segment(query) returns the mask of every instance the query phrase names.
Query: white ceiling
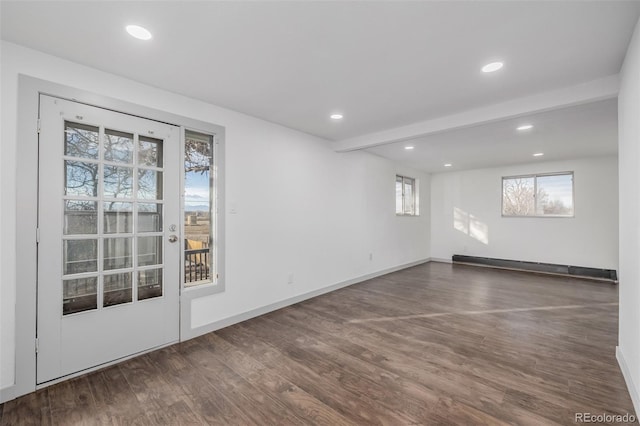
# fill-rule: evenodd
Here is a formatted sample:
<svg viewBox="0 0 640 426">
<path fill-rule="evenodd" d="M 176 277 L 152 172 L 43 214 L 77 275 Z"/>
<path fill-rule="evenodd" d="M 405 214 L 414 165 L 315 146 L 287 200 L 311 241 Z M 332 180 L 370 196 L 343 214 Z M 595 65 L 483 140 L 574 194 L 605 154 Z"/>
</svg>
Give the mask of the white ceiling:
<svg viewBox="0 0 640 426">
<path fill-rule="evenodd" d="M 640 2 L 523 1 L 371 2 L 62 2 L 2 1 L 1 34 L 3 39 L 145 83 L 262 118 L 332 140 L 340 140 L 600 78 L 618 73 L 634 26 L 640 14 Z M 448 146 L 439 135 L 427 138 L 431 151 L 442 144 L 441 157 L 436 160 L 416 150 L 413 162 L 422 169 L 431 169 L 448 157 L 452 146 L 475 147 L 480 140 L 488 144 L 483 152 L 490 151 L 506 159 L 506 153 L 496 151 L 496 140 L 508 147 L 525 140 L 512 141 L 496 124 L 458 131 L 448 136 L 453 142 Z M 549 118 L 545 121 L 559 132 L 541 148 L 579 149 L 598 144 L 590 133 L 564 126 L 586 124 L 607 135 L 611 117 L 611 104 L 601 104 L 589 113 L 589 123 L 567 111 L 557 113 L 562 117 L 568 114 L 571 121 Z M 149 28 L 155 37 L 149 42 L 134 40 L 124 32 L 125 24 L 136 23 Z M 482 74 L 479 67 L 492 60 L 504 60 L 505 68 L 494 74 Z M 474 162 L 466 150 L 450 160 L 460 165 Z M 587 136 L 571 148 L 561 136 Z M 371 150 L 395 158 L 394 145 Z M 327 117 L 332 112 L 343 112 L 346 118 L 337 124 Z M 538 128 L 529 138 L 543 134 L 544 128 Z M 534 145 L 512 155 L 527 154 Z M 415 163 L 418 154 L 426 163 Z"/>
<path fill-rule="evenodd" d="M 481 168 L 494 166 L 596 156 L 613 155 L 617 154 L 617 98 L 608 100 L 567 108 L 455 130 L 411 140 L 389 144 L 367 149 L 367 151 L 396 161 L 405 165 L 429 172 L 439 172 Z M 533 129 L 526 131 L 519 131 L 515 129 L 524 124 L 533 124 Z M 543 157 L 533 157 L 533 153 L 544 153 Z M 405 150 L 404 146 L 415 146 L 412 151 Z M 451 163 L 452 167 L 448 168 L 444 167 L 444 163 Z"/>
</svg>

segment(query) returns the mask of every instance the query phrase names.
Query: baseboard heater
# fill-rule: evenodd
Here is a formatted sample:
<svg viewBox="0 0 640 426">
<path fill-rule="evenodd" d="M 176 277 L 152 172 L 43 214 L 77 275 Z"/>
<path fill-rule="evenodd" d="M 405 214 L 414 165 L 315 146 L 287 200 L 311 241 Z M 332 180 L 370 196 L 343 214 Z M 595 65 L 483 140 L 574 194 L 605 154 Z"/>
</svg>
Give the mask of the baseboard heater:
<svg viewBox="0 0 640 426">
<path fill-rule="evenodd" d="M 451 260 L 455 263 L 484 266 L 499 268 L 508 269 L 569 276 L 599 280 L 617 283 L 618 281 L 616 270 L 554 264 L 490 258 L 461 255 L 453 255 Z"/>
</svg>

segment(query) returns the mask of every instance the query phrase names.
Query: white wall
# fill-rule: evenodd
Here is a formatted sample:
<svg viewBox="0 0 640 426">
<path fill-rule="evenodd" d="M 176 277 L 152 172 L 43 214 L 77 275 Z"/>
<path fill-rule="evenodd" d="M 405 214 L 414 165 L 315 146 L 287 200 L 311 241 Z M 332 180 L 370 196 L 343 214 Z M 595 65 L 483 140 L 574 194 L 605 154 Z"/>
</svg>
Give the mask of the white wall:
<svg viewBox="0 0 640 426">
<path fill-rule="evenodd" d="M 618 269 L 618 224 L 617 161 L 616 157 L 603 157 L 557 162 L 542 162 L 513 166 L 434 174 L 431 180 L 432 205 L 431 210 L 432 229 L 431 242 L 431 257 L 451 260 L 452 254 L 464 254 L 477 256 L 613 269 Z M 502 218 L 501 213 L 502 176 L 554 172 L 574 171 L 575 218 Z"/>
<path fill-rule="evenodd" d="M 301 294 L 377 271 L 429 258 L 429 175 L 398 167 L 386 159 L 362 152 L 339 154 L 332 151 L 327 141 L 277 125 L 66 61 L 2 41 L 1 61 L 2 123 L 0 148 L 2 193 L 0 201 L 0 290 L 2 323 L 0 330 L 0 388 L 14 383 L 15 321 L 15 289 L 19 282 L 14 251 L 17 236 L 14 229 L 17 218 L 14 206 L 19 184 L 16 180 L 16 131 L 17 80 L 20 73 L 226 127 L 226 185 L 227 207 L 235 206 L 238 214 L 226 214 L 226 291 L 199 301 L 193 307 L 193 321 L 196 326 L 216 321 Z M 421 185 L 422 216 L 415 218 L 395 217 L 395 172 L 418 177 Z M 294 285 L 287 284 L 288 273 L 294 273 Z"/>
<path fill-rule="evenodd" d="M 619 246 L 620 256 L 619 315 L 619 338 L 618 357 L 636 409 L 636 413 L 640 412 L 639 388 L 640 382 L 640 173 L 640 23 L 636 28 L 627 53 L 621 73 L 621 83 L 618 101 L 619 127 L 619 153 L 620 211 L 620 242 Z"/>
</svg>

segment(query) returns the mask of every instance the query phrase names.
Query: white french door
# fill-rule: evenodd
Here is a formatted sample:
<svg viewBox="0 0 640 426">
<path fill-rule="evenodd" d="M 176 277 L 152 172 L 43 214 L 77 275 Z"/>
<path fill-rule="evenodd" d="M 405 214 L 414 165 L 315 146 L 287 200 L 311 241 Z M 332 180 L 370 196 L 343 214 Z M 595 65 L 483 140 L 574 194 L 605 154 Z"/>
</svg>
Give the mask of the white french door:
<svg viewBox="0 0 640 426">
<path fill-rule="evenodd" d="M 43 383 L 176 341 L 179 337 L 179 302 L 181 249 L 180 228 L 180 148 L 179 127 L 43 95 L 40 99 L 38 253 L 37 384 Z"/>
</svg>

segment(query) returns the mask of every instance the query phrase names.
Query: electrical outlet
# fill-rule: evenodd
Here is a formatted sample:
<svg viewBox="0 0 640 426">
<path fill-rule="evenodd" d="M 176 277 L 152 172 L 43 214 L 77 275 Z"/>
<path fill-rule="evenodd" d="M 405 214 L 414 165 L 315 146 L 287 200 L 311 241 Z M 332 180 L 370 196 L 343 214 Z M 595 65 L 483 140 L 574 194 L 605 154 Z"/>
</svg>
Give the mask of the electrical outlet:
<svg viewBox="0 0 640 426">
<path fill-rule="evenodd" d="M 294 275 L 293 273 L 289 273 L 288 276 L 287 283 L 289 284 L 293 284 L 294 282 Z"/>
</svg>

